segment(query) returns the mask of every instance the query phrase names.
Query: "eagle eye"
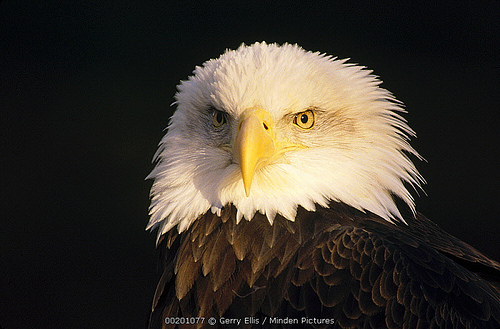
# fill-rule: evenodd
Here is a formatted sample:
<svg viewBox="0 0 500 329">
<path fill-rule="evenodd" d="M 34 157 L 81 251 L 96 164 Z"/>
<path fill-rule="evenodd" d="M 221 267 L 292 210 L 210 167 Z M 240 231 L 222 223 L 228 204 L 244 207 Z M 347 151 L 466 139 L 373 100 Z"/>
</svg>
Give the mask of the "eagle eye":
<svg viewBox="0 0 500 329">
<path fill-rule="evenodd" d="M 313 127 L 315 121 L 314 116 L 314 112 L 311 110 L 306 110 L 295 115 L 293 122 L 294 124 L 303 129 L 309 129 Z"/>
<path fill-rule="evenodd" d="M 227 121 L 225 113 L 221 111 L 217 110 L 214 109 L 212 115 L 212 122 L 214 126 L 215 127 L 217 128 L 223 126 Z"/>
</svg>

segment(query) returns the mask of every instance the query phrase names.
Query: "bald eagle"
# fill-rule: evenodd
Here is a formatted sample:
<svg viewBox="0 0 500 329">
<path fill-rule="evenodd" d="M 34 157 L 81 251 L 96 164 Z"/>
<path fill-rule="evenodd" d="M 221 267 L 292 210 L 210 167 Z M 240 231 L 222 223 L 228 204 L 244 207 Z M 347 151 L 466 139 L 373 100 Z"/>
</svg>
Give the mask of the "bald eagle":
<svg viewBox="0 0 500 329">
<path fill-rule="evenodd" d="M 402 104 L 389 92 L 379 86 L 381 81 L 365 68 L 319 53 L 308 52 L 296 45 L 267 44 L 263 42 L 228 51 L 196 68 L 189 79 L 180 83 L 175 103 L 177 107 L 155 156 L 156 166 L 148 177 L 154 180 L 151 191 L 150 221 L 147 229 L 158 229 L 158 245 L 163 265 L 149 320 L 149 328 L 182 327 L 206 327 L 229 324 L 251 327 L 286 327 L 292 325 L 344 328 L 498 328 L 500 321 L 500 264 L 444 231 L 417 211 L 410 190 L 418 191 L 424 182 L 410 158 L 421 158 L 408 142 L 414 133 L 403 118 Z"/>
</svg>

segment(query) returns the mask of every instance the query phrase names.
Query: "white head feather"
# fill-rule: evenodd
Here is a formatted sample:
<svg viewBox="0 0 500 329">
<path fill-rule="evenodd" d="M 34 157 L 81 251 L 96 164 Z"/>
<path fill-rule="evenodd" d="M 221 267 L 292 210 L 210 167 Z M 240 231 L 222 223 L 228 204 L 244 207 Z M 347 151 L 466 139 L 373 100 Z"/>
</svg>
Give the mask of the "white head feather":
<svg viewBox="0 0 500 329">
<path fill-rule="evenodd" d="M 278 213 L 293 222 L 298 205 L 313 212 L 316 203 L 326 207 L 331 200 L 342 202 L 362 211 L 369 211 L 391 222 L 398 219 L 404 222 L 392 196 L 400 197 L 414 212 L 414 202 L 404 183 L 418 188 L 424 180 L 406 154 L 419 155 L 407 142 L 414 133 L 398 113 L 404 112 L 399 102 L 386 90 L 379 87 L 380 81 L 367 69 L 318 53 L 307 52 L 297 45 L 256 43 L 250 46 L 243 45 L 235 51 L 229 50 L 218 59 L 210 60 L 195 69 L 193 76 L 179 85 L 176 97 L 177 110 L 172 117 L 168 129 L 155 156 L 157 165 L 148 177 L 155 179 L 151 191 L 150 221 L 147 229 L 159 226 L 158 237 L 176 226 L 180 232 L 186 230 L 195 220 L 208 211 L 220 214 L 221 208 L 232 204 L 239 210 L 236 218 L 250 220 L 257 211 L 266 215 L 271 224 Z M 257 170 L 253 179 L 250 196 L 246 196 L 239 165 L 235 162 L 229 145 L 234 138 L 239 115 L 247 109 L 259 107 L 266 110 L 276 124 L 276 137 L 305 147 L 286 152 L 280 159 Z M 307 109 L 314 109 L 317 113 L 315 128 L 303 132 L 290 123 L 293 115 Z M 214 130 L 210 108 L 226 112 L 229 119 L 223 129 Z"/>
</svg>

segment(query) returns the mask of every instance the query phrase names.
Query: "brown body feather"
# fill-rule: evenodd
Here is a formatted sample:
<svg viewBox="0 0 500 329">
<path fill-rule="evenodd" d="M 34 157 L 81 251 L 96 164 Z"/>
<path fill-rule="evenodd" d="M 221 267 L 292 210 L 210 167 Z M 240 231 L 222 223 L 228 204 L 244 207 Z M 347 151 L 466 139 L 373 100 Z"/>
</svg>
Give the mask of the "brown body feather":
<svg viewBox="0 0 500 329">
<path fill-rule="evenodd" d="M 236 210 L 232 207 L 223 209 L 221 217 L 209 213 L 198 219 L 189 230 L 180 234 L 173 230 L 163 236 L 159 246 L 164 267 L 157 289 L 148 328 L 167 328 L 165 317 L 204 317 L 197 327 L 210 327 L 207 322 L 209 317 L 243 318 L 253 316 L 260 321 L 256 326 L 260 328 L 265 317 L 289 318 L 335 319 L 330 327 L 369 328 L 498 328 L 500 321 L 500 293 L 496 288 L 500 279 L 500 264 L 484 256 L 480 252 L 445 232 L 421 215 L 407 220 L 408 225 L 390 223 L 374 215 L 360 212 L 339 203 L 332 203 L 330 208 L 318 208 L 316 212 L 308 212 L 300 208 L 294 223 L 277 215 L 272 227 L 263 215 L 256 214 L 252 220 L 236 223 Z M 270 324 L 278 328 L 282 324 Z"/>
</svg>

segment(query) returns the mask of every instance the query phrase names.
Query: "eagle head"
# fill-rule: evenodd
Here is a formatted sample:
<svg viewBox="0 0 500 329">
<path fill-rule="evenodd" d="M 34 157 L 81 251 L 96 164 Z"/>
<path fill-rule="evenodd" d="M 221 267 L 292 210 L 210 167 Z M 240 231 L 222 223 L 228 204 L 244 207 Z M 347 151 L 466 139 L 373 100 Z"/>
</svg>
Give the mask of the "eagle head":
<svg viewBox="0 0 500 329">
<path fill-rule="evenodd" d="M 237 209 L 237 223 L 242 219 L 251 220 L 256 212 L 264 214 L 271 224 L 277 214 L 293 221 L 299 206 L 313 212 L 317 205 L 326 207 L 330 201 L 342 202 L 359 210 L 372 212 L 390 222 L 404 221 L 395 203 L 394 197 L 401 199 L 414 211 L 414 200 L 406 187 L 420 187 L 423 180 L 408 155 L 419 156 L 407 141 L 414 133 L 401 116 L 402 104 L 388 91 L 380 87 L 381 81 L 364 68 L 317 52 L 309 52 L 296 45 L 267 44 L 263 42 L 227 51 L 217 59 L 210 60 L 194 70 L 193 75 L 179 85 L 175 103 L 177 107 L 155 156 L 156 166 L 148 177 L 154 179 L 151 191 L 150 221 L 148 228 L 159 227 L 159 236 L 176 226 L 179 232 L 186 230 L 195 220 L 208 211 L 219 214 L 222 208 L 231 205 Z"/>
</svg>

